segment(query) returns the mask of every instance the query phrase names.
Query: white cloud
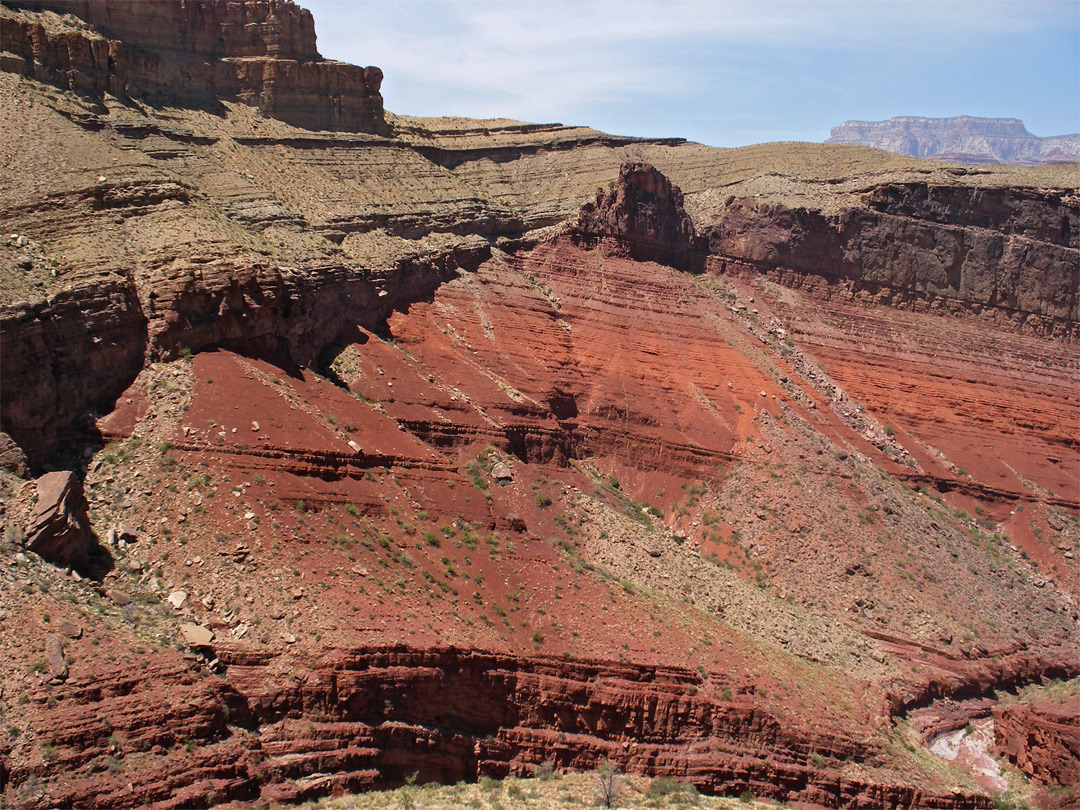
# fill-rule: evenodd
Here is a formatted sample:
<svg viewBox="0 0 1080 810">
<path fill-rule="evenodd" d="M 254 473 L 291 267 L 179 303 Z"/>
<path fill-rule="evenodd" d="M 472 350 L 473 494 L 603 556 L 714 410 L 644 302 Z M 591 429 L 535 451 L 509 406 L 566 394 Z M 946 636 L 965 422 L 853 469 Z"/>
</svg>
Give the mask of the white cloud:
<svg viewBox="0 0 1080 810">
<path fill-rule="evenodd" d="M 865 94 L 874 72 L 881 72 L 883 85 L 894 81 L 888 72 L 909 72 L 912 85 L 929 82 L 924 72 L 951 55 L 974 51 L 1006 38 L 1076 26 L 1077 0 L 761 0 L 755 3 L 706 0 L 381 0 L 374 2 L 308 0 L 316 19 L 320 50 L 333 58 L 380 66 L 385 72 L 384 94 L 389 110 L 422 115 L 449 114 L 588 124 L 603 128 L 607 119 L 631 134 L 659 133 L 656 126 L 680 116 L 665 108 L 676 102 L 697 110 L 703 120 L 742 114 L 773 119 L 763 130 L 778 131 L 795 124 L 779 122 L 781 103 L 793 108 L 835 97 Z M 834 124 L 850 116 L 840 109 L 830 117 Z M 641 121 L 631 132 L 623 121 Z"/>
</svg>

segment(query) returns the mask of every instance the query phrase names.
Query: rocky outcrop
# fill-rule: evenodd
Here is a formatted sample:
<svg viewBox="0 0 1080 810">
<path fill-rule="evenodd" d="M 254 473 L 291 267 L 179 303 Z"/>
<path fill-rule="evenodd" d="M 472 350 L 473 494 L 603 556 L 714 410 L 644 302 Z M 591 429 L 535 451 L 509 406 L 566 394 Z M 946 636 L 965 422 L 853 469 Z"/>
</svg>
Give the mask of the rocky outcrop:
<svg viewBox="0 0 1080 810">
<path fill-rule="evenodd" d="M 299 366 L 314 364 L 338 336 L 359 325 L 376 329 L 394 307 L 427 296 L 441 283 L 465 268 L 475 268 L 491 251 L 486 244 L 458 247 L 401 263 L 392 273 L 364 276 L 337 268 L 317 268 L 300 274 L 271 264 L 175 263 L 155 285 L 139 289 L 133 280 L 114 277 L 67 290 L 50 300 L 0 311 L 0 348 L 5 356 L 3 427 L 29 457 L 31 466 L 38 468 L 58 449 L 61 438 L 73 431 L 87 431 L 83 418 L 94 410 L 106 411 L 146 363 L 173 358 L 185 352 L 221 346 Z"/>
<path fill-rule="evenodd" d="M 1064 701 L 1041 700 L 1019 703 L 1006 703 L 994 707 L 995 741 L 1001 754 L 1030 777 L 1041 782 L 1075 786 L 1080 783 L 1080 699 L 1074 698 Z"/>
<path fill-rule="evenodd" d="M 309 12 L 292 3 L 273 0 L 240 3 L 217 0 L 195 0 L 106 3 L 89 0 L 28 0 L 15 4 L 24 11 L 0 10 L 0 35 L 4 43 L 3 69 L 98 98 L 107 93 L 214 108 L 230 97 L 251 104 L 267 116 L 309 129 L 366 132 L 387 132 L 380 92 L 382 71 L 322 59 L 316 50 L 313 18 Z"/>
<path fill-rule="evenodd" d="M 1077 338 L 1080 318 L 1080 202 L 1072 192 L 1019 189 L 984 190 L 935 187 L 917 183 L 881 185 L 865 193 L 865 205 L 834 213 L 737 199 L 707 232 L 711 265 L 732 272 L 764 273 L 787 285 L 807 288 L 831 297 L 837 295 L 908 309 L 987 315 L 1044 334 Z"/>
<path fill-rule="evenodd" d="M 21 477 L 25 477 L 29 471 L 27 458 L 25 453 L 7 433 L 0 433 L 0 468 Z"/>
<path fill-rule="evenodd" d="M 867 146 L 912 156 L 966 164 L 997 163 L 1032 164 L 1080 160 L 1080 134 L 1041 138 L 1029 133 L 1020 119 L 961 116 L 950 118 L 929 118 L 906 116 L 877 122 L 849 121 L 832 129 L 828 143 L 843 143 Z"/>
<path fill-rule="evenodd" d="M 735 795 L 748 789 L 760 797 L 832 807 L 893 808 L 989 808 L 989 798 L 960 791 L 945 793 L 840 776 L 843 761 L 874 764 L 883 750 L 833 727 L 791 730 L 757 702 L 752 684 L 732 689 L 693 670 L 501 655 L 444 648 L 334 649 L 304 664 L 223 644 L 215 652 L 226 667 L 221 678 L 200 677 L 159 667 L 153 684 L 138 677 L 120 692 L 116 675 L 105 674 L 91 682 L 68 680 L 65 694 L 98 697 L 98 703 L 71 700 L 37 732 L 54 741 L 56 757 L 35 772 L 46 779 L 58 768 L 71 774 L 95 769 L 117 739 L 127 752 L 153 747 L 159 753 L 142 768 L 127 771 L 122 788 L 105 779 L 68 778 L 54 781 L 51 799 L 59 805 L 184 806 L 169 800 L 214 785 L 217 800 L 301 801 L 330 793 L 398 786 L 413 772 L 420 781 L 458 782 L 484 776 L 526 775 L 546 759 L 561 768 L 591 769 L 607 758 L 629 773 L 676 776 L 705 792 Z M 148 702 L 171 679 L 183 695 L 163 713 Z M 185 769 L 169 768 L 184 740 L 198 740 L 197 761 L 187 754 Z M 18 768 L 10 776 L 16 787 L 32 775 Z"/>
<path fill-rule="evenodd" d="M 653 261 L 671 265 L 686 270 L 704 268 L 704 251 L 691 219 L 685 210 L 682 192 L 654 167 L 642 161 L 630 161 L 622 164 L 614 187 L 606 191 L 598 189 L 595 201 L 584 205 L 570 231 L 578 240 L 589 242 L 607 237 L 615 240 L 625 247 L 630 257 L 638 261 Z"/>
<path fill-rule="evenodd" d="M 108 408 L 144 363 L 146 323 L 132 282 L 113 276 L 75 286 L 50 298 L 0 310 L 0 349 L 5 359 L 3 409 L 0 413 L 0 424 L 26 454 L 32 468 L 38 469 L 59 446 L 61 438 L 72 433 L 86 433 L 85 419 L 94 408 Z"/>
<path fill-rule="evenodd" d="M 95 542 L 90 529 L 82 483 L 74 473 L 67 471 L 46 473 L 37 480 L 37 501 L 25 532 L 25 544 L 27 548 L 45 559 L 58 565 L 84 569 L 88 566 Z"/>
</svg>

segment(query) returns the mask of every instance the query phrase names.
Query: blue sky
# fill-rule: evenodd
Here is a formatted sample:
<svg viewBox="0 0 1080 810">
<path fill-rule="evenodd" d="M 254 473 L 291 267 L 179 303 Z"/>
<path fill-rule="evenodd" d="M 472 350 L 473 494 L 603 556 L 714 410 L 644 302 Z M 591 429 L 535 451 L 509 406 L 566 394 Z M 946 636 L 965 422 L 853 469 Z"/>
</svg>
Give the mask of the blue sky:
<svg viewBox="0 0 1080 810">
<path fill-rule="evenodd" d="M 515 118 L 528 121 L 579 124 L 622 135 L 683 137 L 716 146 L 736 146 L 775 140 L 824 141 L 831 127 L 848 119 L 879 120 L 898 115 L 1015 117 L 1023 119 L 1031 133 L 1043 136 L 1080 132 L 1080 0 L 666 0 L 298 0 L 314 14 L 320 52 L 326 57 L 383 68 L 386 109 L 401 114 Z"/>
</svg>

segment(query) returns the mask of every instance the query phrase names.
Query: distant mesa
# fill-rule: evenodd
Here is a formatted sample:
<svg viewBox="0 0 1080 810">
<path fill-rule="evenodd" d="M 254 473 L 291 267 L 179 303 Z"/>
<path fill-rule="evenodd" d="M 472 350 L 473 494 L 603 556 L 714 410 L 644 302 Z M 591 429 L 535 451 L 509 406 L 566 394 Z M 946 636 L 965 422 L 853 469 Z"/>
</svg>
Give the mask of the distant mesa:
<svg viewBox="0 0 1080 810">
<path fill-rule="evenodd" d="M 993 163 L 1032 165 L 1080 160 L 1080 133 L 1043 138 L 1031 134 L 1020 119 L 961 116 L 949 118 L 930 118 L 905 116 L 877 122 L 848 121 L 832 129 L 827 143 L 842 143 L 866 146 L 910 156 L 971 165 Z"/>
</svg>

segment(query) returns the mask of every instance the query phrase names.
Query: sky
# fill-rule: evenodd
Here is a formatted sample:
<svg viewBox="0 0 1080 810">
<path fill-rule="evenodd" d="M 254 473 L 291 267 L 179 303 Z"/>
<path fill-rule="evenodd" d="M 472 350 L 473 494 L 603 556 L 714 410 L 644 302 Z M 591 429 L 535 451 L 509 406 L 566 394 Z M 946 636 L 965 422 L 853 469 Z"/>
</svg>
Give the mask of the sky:
<svg viewBox="0 0 1080 810">
<path fill-rule="evenodd" d="M 618 135 L 685 138 L 715 146 L 737 146 L 770 141 L 822 141 L 844 120 L 883 120 L 897 115 L 1013 117 L 1022 119 L 1031 133 L 1042 136 L 1080 133 L 1080 0 L 464 0 L 297 0 L 314 14 L 319 50 L 324 57 L 380 67 L 385 73 L 382 91 L 387 110 L 417 116 L 447 115 L 583 125 Z"/>
</svg>

